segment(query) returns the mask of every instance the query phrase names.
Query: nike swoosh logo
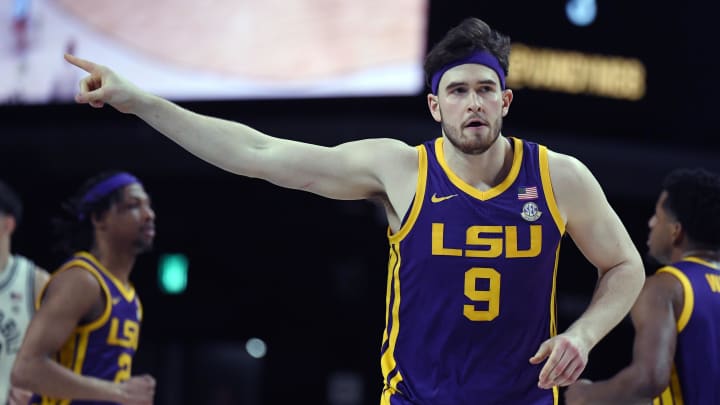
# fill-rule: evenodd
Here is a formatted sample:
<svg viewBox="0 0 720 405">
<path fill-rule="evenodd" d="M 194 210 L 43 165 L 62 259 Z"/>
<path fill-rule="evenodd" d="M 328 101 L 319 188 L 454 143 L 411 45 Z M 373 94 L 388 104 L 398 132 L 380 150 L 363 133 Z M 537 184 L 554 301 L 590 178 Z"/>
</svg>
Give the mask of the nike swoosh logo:
<svg viewBox="0 0 720 405">
<path fill-rule="evenodd" d="M 117 305 L 120 301 L 120 298 L 118 297 L 113 297 L 112 299 L 112 303 L 113 305 Z"/>
<path fill-rule="evenodd" d="M 457 194 L 450 195 L 446 196 L 438 197 L 436 193 L 434 193 L 431 197 L 431 201 L 432 203 L 436 203 L 444 201 L 452 198 L 457 196 Z"/>
</svg>

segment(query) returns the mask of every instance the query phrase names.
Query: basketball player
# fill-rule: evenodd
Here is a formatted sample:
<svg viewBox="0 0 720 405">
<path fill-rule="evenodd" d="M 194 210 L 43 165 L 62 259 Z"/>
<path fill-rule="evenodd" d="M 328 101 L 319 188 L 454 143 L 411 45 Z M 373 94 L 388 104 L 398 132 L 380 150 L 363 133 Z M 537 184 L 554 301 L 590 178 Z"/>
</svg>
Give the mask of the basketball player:
<svg viewBox="0 0 720 405">
<path fill-rule="evenodd" d="M 129 173 L 113 172 L 90 179 L 69 205 L 73 219 L 65 224 L 67 247 L 77 252 L 53 274 L 38 300 L 39 308 L 29 327 L 12 372 L 12 383 L 36 393 L 30 403 L 35 405 L 46 404 L 117 404 L 152 405 L 155 382 L 149 375 L 131 377 L 132 358 L 137 348 L 143 308 L 129 279 L 137 255 L 149 249 L 154 239 L 154 213 L 148 196 L 140 182 Z"/>
<path fill-rule="evenodd" d="M 662 190 L 649 223 L 650 231 L 648 240 L 649 256 L 665 265 L 649 278 L 631 312 L 635 333 L 633 363 L 608 380 L 593 383 L 583 379 L 567 389 L 565 396 L 568 404 L 633 404 L 637 403 L 663 405 L 686 404 L 720 404 L 720 308 L 720 217 L 715 213 L 720 212 L 720 176 L 700 169 L 679 169 L 670 173 L 664 180 Z"/>
<path fill-rule="evenodd" d="M 506 87 L 510 40 L 478 19 L 469 18 L 450 31 L 429 53 L 424 64 L 430 90 L 427 99 L 430 115 L 442 126 L 441 136 L 415 147 L 393 139 L 365 139 L 328 148 L 269 136 L 242 124 L 199 115 L 135 87 L 106 67 L 69 55 L 67 60 L 90 73 L 82 82 L 76 101 L 101 108 L 106 102 L 122 112 L 133 113 L 195 155 L 233 173 L 266 180 L 282 187 L 303 190 L 336 199 L 370 199 L 382 202 L 389 224 L 390 259 L 387 289 L 386 326 L 381 347 L 381 364 L 385 387 L 380 398 L 383 404 L 557 404 L 558 387 L 574 382 L 585 367 L 589 350 L 626 315 L 645 281 L 641 258 L 592 173 L 579 161 L 535 143 L 501 135 L 502 120 L 509 112 L 514 93 Z M 600 274 L 597 287 L 588 310 L 562 334 L 556 334 L 555 279 L 560 240 L 567 231 Z"/>
<path fill-rule="evenodd" d="M 35 298 L 49 277 L 48 273 L 28 259 L 18 254 L 12 254 L 11 239 L 21 220 L 23 207 L 22 202 L 17 193 L 4 182 L 0 180 L 0 404 L 26 404 L 31 394 L 17 388 L 10 388 L 10 375 L 13 363 L 31 318 L 35 312 L 34 303 Z"/>
</svg>

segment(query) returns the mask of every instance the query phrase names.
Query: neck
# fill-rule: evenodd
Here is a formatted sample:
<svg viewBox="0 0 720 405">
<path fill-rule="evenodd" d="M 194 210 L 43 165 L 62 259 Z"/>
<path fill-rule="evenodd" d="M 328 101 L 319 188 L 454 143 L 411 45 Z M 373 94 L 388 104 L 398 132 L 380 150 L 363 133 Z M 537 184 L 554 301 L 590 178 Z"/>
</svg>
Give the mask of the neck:
<svg viewBox="0 0 720 405">
<path fill-rule="evenodd" d="M 96 246 L 90 251 L 105 268 L 119 280 L 127 284 L 129 281 L 129 277 L 135 262 L 136 255 L 118 251 L 117 249 L 111 249 L 101 246 Z"/>
<path fill-rule="evenodd" d="M 0 251 L 0 273 L 4 272 L 6 268 L 9 261 L 10 254 L 9 251 L 2 250 L 4 251 Z"/>
<path fill-rule="evenodd" d="M 688 257 L 696 257 L 707 261 L 716 262 L 720 262 L 720 250 L 702 249 L 690 249 L 685 251 L 684 251 L 682 256 L 683 258 Z"/>
<path fill-rule="evenodd" d="M 449 141 L 445 140 L 443 146 L 446 163 L 463 181 L 482 191 L 495 187 L 503 181 L 509 172 L 512 165 L 514 153 L 512 144 L 510 140 L 500 135 L 486 151 L 480 154 L 474 155 L 461 153 L 455 149 Z"/>
</svg>

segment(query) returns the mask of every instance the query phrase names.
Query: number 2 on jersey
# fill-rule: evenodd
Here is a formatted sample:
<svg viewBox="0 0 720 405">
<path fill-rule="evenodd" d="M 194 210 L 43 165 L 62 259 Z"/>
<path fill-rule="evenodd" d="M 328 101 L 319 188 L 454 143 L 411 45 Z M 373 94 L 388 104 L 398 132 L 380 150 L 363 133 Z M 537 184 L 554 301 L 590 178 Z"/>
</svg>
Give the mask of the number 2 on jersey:
<svg viewBox="0 0 720 405">
<path fill-rule="evenodd" d="M 126 353 L 121 353 L 118 359 L 118 364 L 119 368 L 113 381 L 117 383 L 126 381 L 130 379 L 131 375 L 131 370 L 132 358 L 130 354 Z"/>
<path fill-rule="evenodd" d="M 490 321 L 496 318 L 499 314 L 500 288 L 500 273 L 493 268 L 475 267 L 465 271 L 464 288 L 464 293 L 466 297 L 473 301 L 480 302 L 487 302 L 487 310 L 478 310 L 476 306 L 471 304 L 464 304 L 463 311 L 464 316 L 473 321 Z M 478 290 L 476 282 L 480 279 L 484 279 L 488 280 L 488 288 L 485 290 Z"/>
</svg>

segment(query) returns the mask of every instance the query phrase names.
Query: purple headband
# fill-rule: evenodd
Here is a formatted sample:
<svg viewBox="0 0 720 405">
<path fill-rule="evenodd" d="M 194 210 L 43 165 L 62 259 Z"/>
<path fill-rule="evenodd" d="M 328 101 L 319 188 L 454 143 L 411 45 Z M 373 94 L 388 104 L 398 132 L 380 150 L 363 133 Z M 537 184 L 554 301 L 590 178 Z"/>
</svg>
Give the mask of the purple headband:
<svg viewBox="0 0 720 405">
<path fill-rule="evenodd" d="M 121 172 L 108 178 L 92 187 L 82 198 L 80 204 L 81 209 L 88 204 L 94 203 L 105 197 L 114 191 L 129 184 L 140 183 L 140 182 L 137 178 L 130 174 L 125 172 Z M 81 211 L 77 217 L 81 220 L 85 219 L 85 214 Z"/>
<path fill-rule="evenodd" d="M 505 77 L 504 72 L 497 58 L 488 51 L 483 50 L 481 51 L 476 51 L 467 57 L 449 63 L 441 68 L 433 74 L 431 82 L 431 89 L 433 94 L 438 94 L 438 88 L 441 77 L 451 68 L 464 64 L 480 64 L 488 67 L 494 70 L 499 77 L 501 88 L 505 90 Z"/>
</svg>

